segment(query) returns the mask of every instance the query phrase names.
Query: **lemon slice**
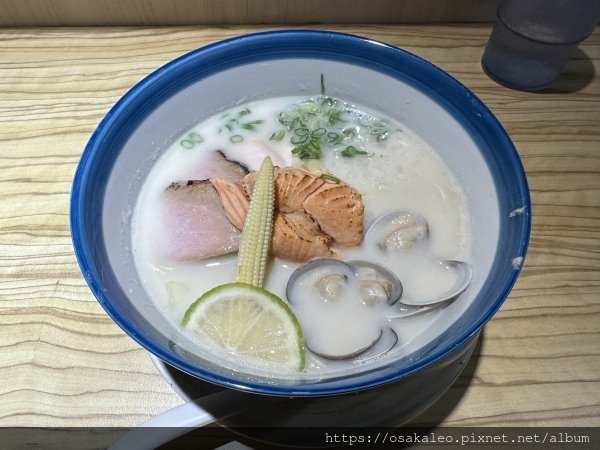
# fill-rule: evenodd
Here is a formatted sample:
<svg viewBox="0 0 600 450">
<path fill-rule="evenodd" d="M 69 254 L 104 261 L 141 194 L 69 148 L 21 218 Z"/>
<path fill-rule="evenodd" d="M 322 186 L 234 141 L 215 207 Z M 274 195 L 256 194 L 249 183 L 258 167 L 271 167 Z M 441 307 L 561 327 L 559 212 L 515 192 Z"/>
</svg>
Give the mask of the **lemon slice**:
<svg viewBox="0 0 600 450">
<path fill-rule="evenodd" d="M 208 338 L 227 353 L 237 358 L 248 358 L 272 366 L 293 370 L 303 370 L 305 362 L 305 354 L 303 346 L 304 338 L 298 321 L 289 306 L 277 296 L 259 287 L 245 283 L 237 282 L 221 285 L 206 292 L 187 309 L 182 321 L 182 325 Z"/>
</svg>

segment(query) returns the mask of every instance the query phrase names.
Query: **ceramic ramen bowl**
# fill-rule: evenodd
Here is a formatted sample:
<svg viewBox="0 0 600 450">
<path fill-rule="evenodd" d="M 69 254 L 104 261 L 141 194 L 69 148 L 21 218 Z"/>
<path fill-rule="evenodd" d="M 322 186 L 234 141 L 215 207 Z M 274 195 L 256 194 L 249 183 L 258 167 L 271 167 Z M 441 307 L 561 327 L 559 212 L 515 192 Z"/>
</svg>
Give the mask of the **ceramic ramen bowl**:
<svg viewBox="0 0 600 450">
<path fill-rule="evenodd" d="M 100 123 L 84 151 L 73 182 L 71 202 L 71 229 L 75 252 L 83 274 L 93 294 L 112 319 L 139 344 L 173 369 L 210 385 L 252 393 L 308 399 L 336 396 L 338 401 L 349 402 L 348 394 L 361 393 L 364 402 L 381 401 L 381 391 L 393 390 L 395 399 L 407 398 L 399 413 L 379 416 L 390 425 L 405 422 L 436 400 L 456 379 L 472 351 L 480 331 L 503 304 L 517 278 L 527 248 L 530 229 L 530 207 L 528 187 L 520 159 L 508 135 L 488 108 L 465 86 L 432 64 L 399 48 L 356 36 L 323 31 L 291 30 L 246 35 L 209 45 L 180 57 L 146 77 L 123 96 Z M 323 78 L 327 85 L 327 93 L 382 113 L 407 126 L 427 142 L 453 174 L 465 194 L 469 218 L 470 248 L 473 278 L 461 308 L 445 313 L 443 331 L 407 354 L 362 370 L 305 379 L 264 375 L 237 370 L 194 350 L 194 345 L 156 307 L 140 279 L 132 253 L 131 219 L 142 185 L 158 159 L 178 139 L 199 122 L 236 105 L 277 96 L 318 95 Z M 331 402 L 316 413 L 331 416 Z M 365 424 L 354 418 L 350 424 Z"/>
</svg>

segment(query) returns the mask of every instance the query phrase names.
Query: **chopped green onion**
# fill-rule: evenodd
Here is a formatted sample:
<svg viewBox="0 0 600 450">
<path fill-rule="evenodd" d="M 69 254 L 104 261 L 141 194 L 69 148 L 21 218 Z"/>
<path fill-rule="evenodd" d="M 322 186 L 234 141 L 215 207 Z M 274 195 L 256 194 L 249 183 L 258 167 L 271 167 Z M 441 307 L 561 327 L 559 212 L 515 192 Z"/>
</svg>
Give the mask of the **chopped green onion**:
<svg viewBox="0 0 600 450">
<path fill-rule="evenodd" d="M 290 133 L 288 138 L 293 147 L 292 154 L 304 160 L 321 158 L 322 151 L 330 150 L 338 152 L 345 157 L 351 157 L 359 155 L 368 155 L 368 152 L 354 146 L 368 146 L 374 143 L 387 140 L 389 132 L 389 124 L 375 116 L 364 112 L 334 97 L 325 95 L 324 77 L 321 76 L 322 90 L 321 95 L 309 98 L 293 105 L 286 110 L 279 113 L 277 119 Z M 284 139 L 285 132 L 278 131 L 272 134 L 270 139 L 274 141 Z"/>
<path fill-rule="evenodd" d="M 358 134 L 357 133 L 356 129 L 352 128 L 347 128 L 342 131 L 343 135 L 348 138 L 350 137 L 354 137 Z"/>
<path fill-rule="evenodd" d="M 297 128 L 303 128 L 304 126 L 302 122 L 299 117 L 295 117 L 289 124 L 289 127 L 287 127 L 291 130 L 295 130 Z"/>
<path fill-rule="evenodd" d="M 341 150 L 341 155 L 344 157 L 353 157 L 359 155 L 366 155 L 369 153 L 365 151 L 357 149 L 356 147 L 350 145 L 346 147 L 342 152 Z"/>
<path fill-rule="evenodd" d="M 283 125 L 289 125 L 290 121 L 289 122 L 289 117 L 286 113 L 282 112 L 280 112 L 278 116 L 278 122 L 282 124 Z"/>
<path fill-rule="evenodd" d="M 249 122 L 243 123 L 239 126 L 241 126 L 241 128 L 251 131 L 255 131 L 256 130 L 256 126 L 261 124 L 264 123 L 264 120 L 262 120 L 258 119 L 260 120 L 256 120 Z"/>
<path fill-rule="evenodd" d="M 311 137 L 315 138 L 319 138 L 327 133 L 327 130 L 324 128 L 317 128 L 310 133 Z"/>
<path fill-rule="evenodd" d="M 232 135 L 230 138 L 230 142 L 234 143 L 238 143 L 243 141 L 244 140 L 242 136 L 237 134 L 236 135 Z"/>
<path fill-rule="evenodd" d="M 294 145 L 301 144 L 307 142 L 309 138 L 308 135 L 301 136 L 295 135 L 290 138 L 290 143 L 292 143 Z"/>
<path fill-rule="evenodd" d="M 318 140 L 312 139 L 307 142 L 301 144 L 297 146 L 292 150 L 292 154 L 296 155 L 301 159 L 320 159 L 322 155 L 320 144 Z"/>
<path fill-rule="evenodd" d="M 228 113 L 224 114 L 220 117 L 223 119 L 228 118 L 228 120 L 218 129 L 218 133 L 220 134 L 226 131 L 231 132 L 235 131 L 238 127 L 245 130 L 252 131 L 256 131 L 258 125 L 264 123 L 264 120 L 260 119 L 243 122 L 239 121 L 241 117 L 246 116 L 252 113 L 252 112 L 249 108 L 245 108 L 237 113 L 236 117 L 228 117 L 231 115 Z M 233 138 L 233 135 L 229 140 L 240 142 L 239 138 Z"/>
<path fill-rule="evenodd" d="M 334 124 L 345 121 L 342 118 L 343 111 L 335 109 L 329 109 L 326 114 L 327 114 L 329 124 L 332 125 L 336 125 Z"/>
<path fill-rule="evenodd" d="M 303 128 L 298 128 L 294 130 L 294 135 L 290 138 L 290 142 L 295 145 L 300 144 L 306 142 L 309 138 L 310 132 L 308 128 L 302 127 Z"/>
<path fill-rule="evenodd" d="M 343 137 L 339 133 L 333 132 L 328 132 L 327 135 L 327 142 L 332 145 L 334 145 L 338 144 L 342 141 Z"/>
<path fill-rule="evenodd" d="M 180 145 L 186 149 L 192 149 L 198 144 L 203 142 L 203 138 L 198 133 L 192 132 L 185 137 L 185 138 L 180 141 Z"/>
<path fill-rule="evenodd" d="M 332 107 L 337 105 L 337 101 L 334 99 L 330 97 L 325 97 L 321 100 L 320 105 L 323 106 L 327 106 Z"/>
<path fill-rule="evenodd" d="M 272 133 L 269 139 L 269 140 L 274 142 L 281 141 L 285 136 L 285 130 L 279 130 L 279 131 Z"/>
<path fill-rule="evenodd" d="M 320 178 L 325 179 L 323 180 L 334 182 L 332 183 L 338 184 L 341 182 L 340 178 L 328 173 L 322 173 L 320 176 Z"/>
</svg>

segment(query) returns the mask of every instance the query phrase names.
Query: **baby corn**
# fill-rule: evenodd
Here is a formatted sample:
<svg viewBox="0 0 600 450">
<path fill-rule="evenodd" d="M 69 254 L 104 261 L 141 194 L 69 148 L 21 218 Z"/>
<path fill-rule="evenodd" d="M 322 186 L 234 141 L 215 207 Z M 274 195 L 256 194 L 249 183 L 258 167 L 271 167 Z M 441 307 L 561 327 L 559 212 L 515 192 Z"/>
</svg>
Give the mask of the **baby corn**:
<svg viewBox="0 0 600 450">
<path fill-rule="evenodd" d="M 249 207 L 242 232 L 235 275 L 235 282 L 247 283 L 262 288 L 268 259 L 268 255 L 272 232 L 274 208 L 274 171 L 271 159 L 267 156 L 263 161 L 258 172 Z"/>
</svg>

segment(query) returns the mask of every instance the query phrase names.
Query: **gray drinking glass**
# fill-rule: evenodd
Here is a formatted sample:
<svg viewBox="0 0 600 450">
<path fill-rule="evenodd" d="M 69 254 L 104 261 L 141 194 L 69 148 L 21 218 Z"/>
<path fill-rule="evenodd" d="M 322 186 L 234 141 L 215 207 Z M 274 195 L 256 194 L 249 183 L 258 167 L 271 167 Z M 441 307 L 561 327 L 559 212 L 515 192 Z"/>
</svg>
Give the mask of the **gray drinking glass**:
<svg viewBox="0 0 600 450">
<path fill-rule="evenodd" d="M 503 85 L 517 90 L 533 91 L 545 88 L 561 73 L 578 45 L 593 32 L 600 19 L 600 0 L 502 0 L 498 6 L 497 15 L 492 32 L 482 56 L 482 67 L 491 79 Z"/>
</svg>

